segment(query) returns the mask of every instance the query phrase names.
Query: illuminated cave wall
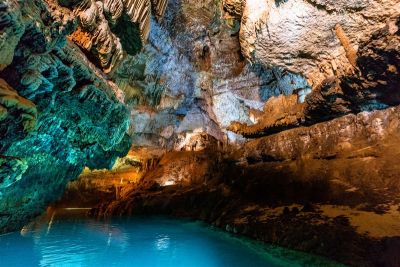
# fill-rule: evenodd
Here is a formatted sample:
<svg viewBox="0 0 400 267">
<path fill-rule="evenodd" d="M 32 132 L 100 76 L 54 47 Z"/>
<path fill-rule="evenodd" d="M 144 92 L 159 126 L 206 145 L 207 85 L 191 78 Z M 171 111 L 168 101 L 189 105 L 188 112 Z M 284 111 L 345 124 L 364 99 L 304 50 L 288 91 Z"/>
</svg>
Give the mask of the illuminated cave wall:
<svg viewBox="0 0 400 267">
<path fill-rule="evenodd" d="M 101 168 L 111 168 L 117 158 L 127 154 L 132 142 L 129 132 L 130 118 L 129 110 L 124 102 L 124 93 L 106 75 L 125 55 L 127 49 L 130 54 L 139 52 L 140 47 L 133 51 L 128 49 L 123 42 L 121 47 L 116 36 L 110 29 L 120 22 L 121 1 L 105 1 L 101 2 L 87 1 L 24 1 L 11 0 L 0 3 L 1 32 L 0 43 L 1 54 L 0 59 L 0 78 L 0 232 L 13 230 L 30 220 L 34 216 L 41 213 L 47 205 L 60 197 L 67 182 L 77 177 L 86 166 L 92 169 Z M 126 37 L 138 46 L 142 46 L 147 37 L 150 14 L 150 1 L 145 3 L 149 8 L 137 10 L 136 1 L 123 1 L 125 15 L 128 6 L 135 12 L 127 25 L 130 32 L 118 32 L 120 38 Z M 75 37 L 85 29 L 82 39 Z M 134 24 L 138 24 L 138 30 L 134 30 Z"/>
<path fill-rule="evenodd" d="M 181 150 L 189 149 L 206 134 L 218 141 L 236 143 L 247 138 L 256 138 L 300 126 L 306 126 L 348 114 L 387 108 L 400 104 L 398 92 L 399 76 L 399 3 L 393 0 L 383 1 L 307 1 L 299 0 L 277 1 L 235 0 L 213 1 L 176 0 L 164 1 L 108 0 L 101 1 L 47 0 L 26 1 L 8 0 L 0 3 L 0 138 L 0 228 L 4 231 L 16 227 L 42 211 L 45 206 L 59 197 L 68 181 L 75 178 L 86 166 L 92 168 L 110 168 L 116 159 L 127 154 L 131 146 Z"/>
</svg>

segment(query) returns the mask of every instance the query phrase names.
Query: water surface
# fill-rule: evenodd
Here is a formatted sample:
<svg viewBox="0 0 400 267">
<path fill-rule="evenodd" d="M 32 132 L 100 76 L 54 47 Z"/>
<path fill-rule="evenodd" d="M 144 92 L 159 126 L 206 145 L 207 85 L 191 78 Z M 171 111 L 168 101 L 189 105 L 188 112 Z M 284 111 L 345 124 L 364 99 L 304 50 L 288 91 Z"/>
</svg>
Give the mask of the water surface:
<svg viewBox="0 0 400 267">
<path fill-rule="evenodd" d="M 156 267 L 266 267 L 289 266 L 340 266 L 321 258 L 277 247 L 267 246 L 241 238 L 235 237 L 224 232 L 213 229 L 201 223 L 163 218 L 143 218 L 103 221 L 95 220 L 80 216 L 71 216 L 67 217 L 55 214 L 51 217 L 27 228 L 23 231 L 0 236 L 0 265 L 9 267 L 18 266 L 24 267 L 37 266 L 99 267 L 105 266 Z"/>
</svg>

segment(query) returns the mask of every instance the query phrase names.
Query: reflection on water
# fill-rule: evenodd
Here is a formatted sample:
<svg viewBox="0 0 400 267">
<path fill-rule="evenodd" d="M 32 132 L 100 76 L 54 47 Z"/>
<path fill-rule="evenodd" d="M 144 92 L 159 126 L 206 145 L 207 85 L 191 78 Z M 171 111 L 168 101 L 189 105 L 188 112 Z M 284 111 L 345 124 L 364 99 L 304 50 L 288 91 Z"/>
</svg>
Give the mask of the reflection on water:
<svg viewBox="0 0 400 267">
<path fill-rule="evenodd" d="M 149 267 L 244 267 L 253 266 L 257 267 L 294 266 L 339 266 L 319 258 L 286 250 L 279 248 L 267 247 L 237 238 L 222 232 L 213 230 L 199 223 L 159 218 L 140 218 L 127 220 L 98 221 L 80 216 L 64 216 L 53 212 L 49 218 L 40 223 L 32 224 L 21 233 L 14 233 L 0 236 L 0 266 L 66 266 L 70 267 L 79 266 L 126 266 Z"/>
<path fill-rule="evenodd" d="M 157 250 L 167 250 L 169 246 L 170 239 L 168 235 L 162 235 L 158 236 L 155 242 L 155 247 L 156 245 Z"/>
</svg>

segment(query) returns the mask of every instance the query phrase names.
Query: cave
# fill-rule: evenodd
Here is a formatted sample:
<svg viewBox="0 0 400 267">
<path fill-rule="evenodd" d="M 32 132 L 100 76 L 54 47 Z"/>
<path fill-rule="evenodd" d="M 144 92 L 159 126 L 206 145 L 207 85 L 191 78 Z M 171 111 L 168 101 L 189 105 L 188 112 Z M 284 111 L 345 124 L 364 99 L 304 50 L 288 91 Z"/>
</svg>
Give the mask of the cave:
<svg viewBox="0 0 400 267">
<path fill-rule="evenodd" d="M 0 266 L 15 267 L 45 266 L 230 267 L 324 266 L 400 267 L 400 2 L 396 0 L 284 0 L 0 0 Z"/>
</svg>

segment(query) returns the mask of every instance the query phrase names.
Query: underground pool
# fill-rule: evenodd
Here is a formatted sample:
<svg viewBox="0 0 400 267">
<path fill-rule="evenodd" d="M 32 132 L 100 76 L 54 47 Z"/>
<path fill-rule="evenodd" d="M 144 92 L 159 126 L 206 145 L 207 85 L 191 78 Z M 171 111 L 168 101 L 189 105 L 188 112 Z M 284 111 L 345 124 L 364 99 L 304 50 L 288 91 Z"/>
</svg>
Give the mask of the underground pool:
<svg viewBox="0 0 400 267">
<path fill-rule="evenodd" d="M 64 211 L 53 212 L 52 216 L 39 219 L 25 227 L 19 232 L 14 232 L 0 236 L 0 265 L 9 267 L 18 266 L 30 267 L 37 266 L 95 267 L 104 266 L 157 267 L 266 267 L 291 266 L 342 266 L 319 257 L 273 246 L 267 246 L 257 242 L 241 238 L 213 228 L 199 222 L 184 220 L 178 220 L 162 217 L 144 217 L 125 219 L 95 220 L 87 217 L 76 211 Z"/>
</svg>

